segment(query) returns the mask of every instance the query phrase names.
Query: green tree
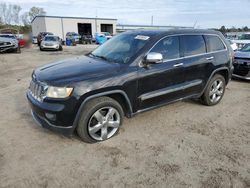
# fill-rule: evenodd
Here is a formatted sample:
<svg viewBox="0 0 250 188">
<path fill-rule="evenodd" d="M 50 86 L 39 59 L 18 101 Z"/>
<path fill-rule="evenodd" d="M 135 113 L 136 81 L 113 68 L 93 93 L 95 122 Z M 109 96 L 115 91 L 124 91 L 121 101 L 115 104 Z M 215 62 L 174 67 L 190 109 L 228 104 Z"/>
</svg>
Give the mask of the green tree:
<svg viewBox="0 0 250 188">
<path fill-rule="evenodd" d="M 32 21 L 36 16 L 41 15 L 46 15 L 46 11 L 42 8 L 37 7 L 33 7 L 28 11 L 30 12 L 25 12 L 21 17 L 22 21 L 24 25 L 30 25 Z"/>
<path fill-rule="evenodd" d="M 219 32 L 226 33 L 226 27 L 225 26 L 221 26 L 222 27 L 218 30 L 221 31 Z"/>
<path fill-rule="evenodd" d="M 249 31 L 249 28 L 246 26 L 241 29 L 244 31 Z"/>
</svg>

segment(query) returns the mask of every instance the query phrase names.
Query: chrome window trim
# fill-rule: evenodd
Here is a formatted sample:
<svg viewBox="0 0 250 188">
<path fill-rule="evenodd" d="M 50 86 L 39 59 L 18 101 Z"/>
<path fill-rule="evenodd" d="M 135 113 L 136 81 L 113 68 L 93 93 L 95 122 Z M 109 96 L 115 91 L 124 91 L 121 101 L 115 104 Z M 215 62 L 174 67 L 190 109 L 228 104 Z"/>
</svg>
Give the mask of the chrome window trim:
<svg viewBox="0 0 250 188">
<path fill-rule="evenodd" d="M 225 47 L 225 49 L 221 50 L 220 50 L 209 52 L 198 54 L 182 57 L 172 59 L 168 59 L 167 61 L 167 59 L 163 60 L 163 64 L 164 63 L 172 61 L 185 59 L 195 57 L 201 56 L 203 55 L 216 53 L 221 52 L 228 51 L 227 45 L 225 43 L 222 39 L 218 34 L 214 34 L 198 33 L 185 33 L 181 34 L 174 34 L 165 36 L 158 40 L 148 51 L 144 57 L 148 55 L 148 53 L 150 53 L 153 48 L 162 40 L 163 40 L 168 37 L 178 36 L 193 35 L 200 35 L 204 36 L 207 35 L 220 37 L 218 38 L 221 40 Z M 206 45 L 206 42 L 204 38 L 205 43 Z"/>
</svg>

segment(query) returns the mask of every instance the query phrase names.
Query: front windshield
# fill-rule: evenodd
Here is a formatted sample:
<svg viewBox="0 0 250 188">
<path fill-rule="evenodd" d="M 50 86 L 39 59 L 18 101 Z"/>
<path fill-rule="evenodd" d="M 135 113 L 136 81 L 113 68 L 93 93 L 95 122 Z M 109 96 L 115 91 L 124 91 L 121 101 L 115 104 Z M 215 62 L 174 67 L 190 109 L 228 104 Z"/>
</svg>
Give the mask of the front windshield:
<svg viewBox="0 0 250 188">
<path fill-rule="evenodd" d="M 149 37 L 148 36 L 144 36 L 133 33 L 124 33 L 119 35 L 118 35 L 109 40 L 92 52 L 91 55 L 98 57 L 100 57 L 109 61 L 121 63 L 128 63 L 137 52 L 145 46 L 149 39 Z"/>
<path fill-rule="evenodd" d="M 245 52 L 250 52 L 250 44 L 247 44 L 243 47 L 242 47 L 240 51 Z"/>
<path fill-rule="evenodd" d="M 57 37 L 52 37 L 50 36 L 48 37 L 49 36 L 45 37 L 45 39 L 43 40 L 48 41 L 57 41 Z"/>
</svg>

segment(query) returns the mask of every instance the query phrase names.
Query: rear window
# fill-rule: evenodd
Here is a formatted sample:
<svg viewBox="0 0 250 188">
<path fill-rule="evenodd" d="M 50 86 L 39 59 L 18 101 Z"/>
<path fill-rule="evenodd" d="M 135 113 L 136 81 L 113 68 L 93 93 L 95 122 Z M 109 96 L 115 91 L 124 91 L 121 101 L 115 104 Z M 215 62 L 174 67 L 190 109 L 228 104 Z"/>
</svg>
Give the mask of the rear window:
<svg viewBox="0 0 250 188">
<path fill-rule="evenodd" d="M 182 51 L 184 56 L 198 55 L 201 54 L 206 53 L 206 47 L 204 39 L 202 35 L 185 35 L 181 37 Z"/>
<path fill-rule="evenodd" d="M 218 51 L 221 50 L 225 49 L 225 46 L 221 40 L 218 36 L 210 35 L 205 35 L 205 37 L 207 44 L 208 48 L 208 52 Z"/>
</svg>

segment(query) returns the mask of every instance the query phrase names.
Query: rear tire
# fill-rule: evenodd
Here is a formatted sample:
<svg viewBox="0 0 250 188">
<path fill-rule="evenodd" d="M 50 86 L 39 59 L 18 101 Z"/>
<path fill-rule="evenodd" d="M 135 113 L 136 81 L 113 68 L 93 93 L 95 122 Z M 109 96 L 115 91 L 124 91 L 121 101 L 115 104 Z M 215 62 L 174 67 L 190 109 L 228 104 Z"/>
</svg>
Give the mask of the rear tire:
<svg viewBox="0 0 250 188">
<path fill-rule="evenodd" d="M 217 74 L 212 77 L 212 78 L 209 82 L 201 98 L 202 103 L 208 106 L 212 106 L 218 104 L 220 102 L 224 95 L 226 83 L 225 85 L 225 79 L 222 75 L 218 74 Z"/>
<path fill-rule="evenodd" d="M 84 142 L 93 143 L 103 141 L 108 139 L 112 137 L 118 133 L 119 129 L 122 124 L 123 117 L 124 115 L 123 110 L 121 106 L 118 102 L 113 99 L 109 97 L 101 97 L 90 100 L 86 103 L 81 112 L 81 114 L 78 121 L 77 132 L 79 136 Z"/>
</svg>

